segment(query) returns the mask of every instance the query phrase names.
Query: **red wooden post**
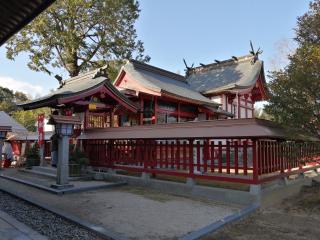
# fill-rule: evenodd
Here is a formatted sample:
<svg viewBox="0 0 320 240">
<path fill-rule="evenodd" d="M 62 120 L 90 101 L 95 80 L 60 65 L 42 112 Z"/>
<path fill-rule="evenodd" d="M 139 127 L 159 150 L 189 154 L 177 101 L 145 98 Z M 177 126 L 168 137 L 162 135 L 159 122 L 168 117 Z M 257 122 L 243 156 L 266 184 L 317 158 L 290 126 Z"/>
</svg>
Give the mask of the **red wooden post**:
<svg viewBox="0 0 320 240">
<path fill-rule="evenodd" d="M 189 173 L 192 174 L 194 173 L 194 169 L 193 158 L 193 147 L 194 149 L 193 139 L 189 139 Z"/>
<path fill-rule="evenodd" d="M 200 153 L 200 149 L 201 151 L 200 145 L 200 141 L 197 141 L 197 146 L 196 144 L 197 150 L 197 171 L 200 171 L 200 162 L 201 164 L 200 160 L 200 156 L 201 158 Z"/>
<path fill-rule="evenodd" d="M 144 140 L 140 140 L 139 143 L 139 147 L 140 161 L 140 165 L 143 166 L 144 164 Z"/>
<path fill-rule="evenodd" d="M 247 141 L 244 141 L 243 146 L 243 161 L 244 175 L 247 175 L 248 159 L 247 156 L 248 158 L 247 153 Z"/>
<path fill-rule="evenodd" d="M 143 151 L 144 155 L 143 153 L 144 158 L 144 162 L 143 166 L 145 170 L 146 169 L 148 168 L 148 156 L 149 158 L 148 149 L 149 149 L 147 140 L 143 140 Z"/>
<path fill-rule="evenodd" d="M 226 144 L 226 161 L 227 173 L 230 174 L 230 141 L 227 141 Z"/>
<path fill-rule="evenodd" d="M 273 152 L 274 153 L 273 147 L 273 143 L 274 142 L 270 141 L 269 150 L 270 148 L 270 172 L 273 172 L 274 165 L 274 161 L 273 154 L 274 156 Z"/>
<path fill-rule="evenodd" d="M 258 139 L 256 142 L 257 148 L 257 159 L 258 171 L 258 175 L 262 175 L 262 169 L 261 158 L 262 154 L 261 149 L 261 143 Z"/>
<path fill-rule="evenodd" d="M 177 144 L 176 159 L 177 169 L 180 169 L 180 161 L 181 157 L 179 156 L 181 155 L 180 152 L 181 150 L 180 145 L 180 141 L 181 140 L 177 139 Z"/>
<path fill-rule="evenodd" d="M 117 143 L 118 157 L 118 163 L 119 161 L 122 165 L 123 164 L 122 151 L 122 147 L 121 140 L 118 140 Z"/>
<path fill-rule="evenodd" d="M 140 152 L 139 140 L 134 140 L 134 157 L 136 164 L 136 165 L 140 166 L 141 165 L 140 162 L 140 155 L 139 150 Z"/>
<path fill-rule="evenodd" d="M 168 168 L 169 164 L 169 149 L 168 142 L 169 141 L 165 140 L 165 167 Z"/>
<path fill-rule="evenodd" d="M 186 170 L 187 166 L 187 144 L 185 140 L 183 143 L 183 169 Z"/>
<path fill-rule="evenodd" d="M 211 159 L 211 164 L 210 169 L 211 167 L 211 172 L 214 172 L 215 165 L 214 167 L 215 156 L 214 152 L 215 148 L 214 141 L 211 141 L 211 154 L 210 161 Z"/>
<path fill-rule="evenodd" d="M 238 149 L 239 151 L 238 146 L 238 141 L 235 141 L 234 146 L 234 160 L 235 170 L 235 174 L 238 174 L 238 166 L 239 168 L 238 163 Z"/>
<path fill-rule="evenodd" d="M 175 168 L 175 157 L 174 150 L 175 150 L 174 147 L 175 149 L 174 142 L 171 142 L 170 146 L 171 150 L 170 160 L 171 164 L 171 168 Z"/>
<path fill-rule="evenodd" d="M 110 162 L 111 166 L 113 166 L 115 161 L 115 157 L 114 146 L 114 140 L 109 140 L 109 144 L 110 154 L 109 152 L 110 158 Z"/>
<path fill-rule="evenodd" d="M 267 173 L 270 173 L 271 171 L 271 151 L 272 153 L 271 148 L 271 143 L 272 142 L 268 141 L 266 143 L 266 159 L 267 169 Z"/>
<path fill-rule="evenodd" d="M 263 175 L 266 171 L 265 170 L 265 158 L 266 154 L 265 145 L 265 141 L 261 140 L 263 141 L 259 141 L 260 148 L 261 166 L 261 172 Z"/>
<path fill-rule="evenodd" d="M 204 166 L 203 164 L 204 173 L 208 172 L 207 171 L 207 163 L 209 155 L 208 152 L 209 154 L 208 144 L 208 140 L 206 140 L 208 139 L 204 140 L 203 153 L 203 162 Z"/>
<path fill-rule="evenodd" d="M 161 140 L 160 145 L 160 154 L 159 152 L 160 158 L 160 168 L 162 168 L 163 164 L 163 144 Z"/>
<path fill-rule="evenodd" d="M 219 141 L 218 146 L 218 163 L 219 173 L 222 173 L 222 143 L 223 142 Z"/>
<path fill-rule="evenodd" d="M 133 159 L 132 156 L 131 141 L 132 140 L 126 140 L 126 153 L 128 161 L 130 165 L 134 165 Z"/>
<path fill-rule="evenodd" d="M 259 168 L 257 167 L 259 167 L 257 161 L 257 151 L 256 140 L 253 140 L 252 144 L 253 166 L 253 179 L 254 183 L 258 183 Z"/>
<path fill-rule="evenodd" d="M 149 153 L 148 156 L 149 156 L 148 160 L 149 164 L 151 167 L 152 168 L 156 167 L 155 166 L 154 147 L 155 149 L 154 141 L 152 140 L 150 140 L 148 146 Z"/>
</svg>

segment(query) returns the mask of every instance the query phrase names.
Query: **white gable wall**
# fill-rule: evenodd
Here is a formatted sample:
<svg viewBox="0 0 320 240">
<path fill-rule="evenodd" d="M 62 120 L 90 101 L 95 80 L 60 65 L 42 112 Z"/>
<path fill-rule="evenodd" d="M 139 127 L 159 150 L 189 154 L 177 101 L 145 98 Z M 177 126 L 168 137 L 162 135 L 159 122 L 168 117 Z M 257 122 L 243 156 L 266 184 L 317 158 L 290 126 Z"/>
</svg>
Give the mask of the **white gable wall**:
<svg viewBox="0 0 320 240">
<path fill-rule="evenodd" d="M 221 104 L 222 109 L 231 113 L 234 114 L 234 118 L 253 118 L 254 106 L 254 104 L 251 99 L 251 94 L 247 95 L 247 99 L 244 95 L 239 95 L 239 103 L 237 97 L 235 97 L 231 103 L 228 100 L 228 96 L 225 94 L 220 94 L 222 95 L 213 96 L 212 95 L 211 100 L 217 103 Z"/>
</svg>

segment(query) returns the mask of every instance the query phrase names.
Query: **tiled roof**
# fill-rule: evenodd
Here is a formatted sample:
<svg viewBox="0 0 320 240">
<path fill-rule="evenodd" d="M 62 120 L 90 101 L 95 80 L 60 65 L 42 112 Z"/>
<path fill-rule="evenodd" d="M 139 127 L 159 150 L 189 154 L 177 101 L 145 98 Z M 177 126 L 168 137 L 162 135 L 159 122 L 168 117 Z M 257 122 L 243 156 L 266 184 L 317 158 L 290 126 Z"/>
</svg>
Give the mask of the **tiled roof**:
<svg viewBox="0 0 320 240">
<path fill-rule="evenodd" d="M 103 69 L 96 69 L 69 79 L 64 82 L 61 87 L 47 95 L 37 99 L 18 105 L 19 106 L 26 110 L 29 109 L 33 109 L 43 107 L 54 107 L 59 104 L 59 99 L 62 99 L 66 97 L 75 96 L 88 91 L 94 89 L 98 88 L 104 85 L 108 88 L 110 92 L 111 92 L 123 101 L 134 108 L 138 108 L 130 100 L 113 86 L 110 82 L 107 76 L 102 73 Z"/>
<path fill-rule="evenodd" d="M 185 77 L 159 68 L 154 67 L 150 65 L 132 60 L 126 63 L 122 69 L 130 74 L 133 78 L 141 83 L 145 87 L 151 90 L 159 92 L 166 94 L 170 94 L 184 99 L 188 99 L 192 101 L 196 102 L 200 104 L 208 104 L 212 106 L 219 106 L 209 99 L 198 92 L 192 89 L 190 85 L 186 81 Z"/>
<path fill-rule="evenodd" d="M 251 55 L 236 58 L 216 63 L 206 65 L 194 68 L 190 71 L 187 80 L 191 87 L 195 90 L 205 94 L 213 93 L 237 88 L 243 88 L 252 87 L 255 83 L 260 73 L 263 69 L 263 62 L 259 60 L 253 61 L 253 56 Z"/>
<path fill-rule="evenodd" d="M 39 14 L 54 2 L 54 0 L 13 0 L 7 1 L 3 0 L 5 1 L 0 1 L 0 46 L 5 42 L 13 35 L 31 21 Z"/>
<path fill-rule="evenodd" d="M 49 102 L 53 104 L 57 104 L 57 99 L 60 98 L 70 96 L 86 91 L 104 84 L 107 79 L 106 77 L 100 77 L 94 78 L 95 73 L 96 75 L 97 70 L 93 70 L 84 74 L 71 78 L 65 81 L 64 85 L 56 90 L 44 96 L 28 102 L 21 104 L 17 105 L 25 109 L 39 108 L 40 107 L 50 106 Z"/>
<path fill-rule="evenodd" d="M 15 120 L 6 113 L 4 111 L 0 111 L 0 125 L 3 126 L 10 126 L 11 128 L 11 132 L 18 133 L 26 133 L 28 132 L 26 128 L 20 124 L 15 121 Z"/>
</svg>

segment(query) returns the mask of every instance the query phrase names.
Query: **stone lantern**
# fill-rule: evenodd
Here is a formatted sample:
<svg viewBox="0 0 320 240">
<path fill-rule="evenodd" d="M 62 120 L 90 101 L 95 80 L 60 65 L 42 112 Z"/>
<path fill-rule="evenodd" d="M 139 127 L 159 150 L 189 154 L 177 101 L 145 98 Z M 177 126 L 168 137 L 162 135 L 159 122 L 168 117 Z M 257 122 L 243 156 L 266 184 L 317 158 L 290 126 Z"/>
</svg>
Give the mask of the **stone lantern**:
<svg viewBox="0 0 320 240">
<path fill-rule="evenodd" d="M 57 174 L 57 178 L 56 183 L 50 187 L 61 189 L 71 187 L 74 185 L 69 184 L 69 139 L 73 134 L 74 125 L 81 125 L 80 118 L 70 116 L 54 115 L 50 116 L 49 124 L 55 125 L 55 133 L 59 136 L 58 145 L 58 157 Z"/>
<path fill-rule="evenodd" d="M 0 126 L 0 162 L 1 160 L 0 164 L 0 168 L 1 168 L 2 158 L 2 153 L 3 141 L 5 140 L 7 133 L 11 131 L 11 126 Z"/>
</svg>

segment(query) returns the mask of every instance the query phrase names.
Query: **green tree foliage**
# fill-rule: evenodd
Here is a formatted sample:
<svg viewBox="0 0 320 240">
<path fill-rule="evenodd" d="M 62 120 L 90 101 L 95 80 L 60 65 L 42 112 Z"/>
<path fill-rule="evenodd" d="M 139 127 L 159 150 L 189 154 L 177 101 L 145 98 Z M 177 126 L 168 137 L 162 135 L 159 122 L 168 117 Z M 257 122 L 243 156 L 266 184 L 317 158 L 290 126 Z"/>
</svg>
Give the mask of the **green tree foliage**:
<svg viewBox="0 0 320 240">
<path fill-rule="evenodd" d="M 17 110 L 16 103 L 21 102 L 27 101 L 28 99 L 28 98 L 24 93 L 20 92 L 14 92 L 7 88 L 1 87 L 0 85 L 0 111 L 4 111 L 10 114 L 14 111 Z"/>
<path fill-rule="evenodd" d="M 65 69 L 71 77 L 76 76 L 82 71 L 104 65 L 110 61 L 114 62 L 119 60 L 135 58 L 141 61 L 148 61 L 149 57 L 144 55 L 144 50 L 143 43 L 138 39 L 134 25 L 139 16 L 139 3 L 134 0 L 61 0 L 55 3 L 43 13 L 16 35 L 12 37 L 6 45 L 8 59 L 14 59 L 20 52 L 28 52 L 30 60 L 28 64 L 29 68 L 36 71 L 43 71 L 51 74 L 52 69 L 59 68 Z"/>
<path fill-rule="evenodd" d="M 43 113 L 46 115 L 44 116 L 49 116 L 51 111 L 50 110 L 49 108 L 39 108 L 39 109 L 23 111 L 25 110 L 18 110 L 14 111 L 11 115 L 15 120 L 21 124 L 30 131 L 33 132 L 35 132 L 37 128 L 36 124 L 38 115 Z"/>
<path fill-rule="evenodd" d="M 278 71 L 271 72 L 270 77 L 271 80 L 269 86 L 272 94 L 270 102 L 266 108 L 267 112 L 272 115 L 277 122 L 306 130 L 311 133 L 320 135 L 320 0 L 316 0 L 310 3 L 309 11 L 298 19 L 295 39 L 298 45 L 296 52 L 289 57 L 289 64 L 285 69 Z"/>
<path fill-rule="evenodd" d="M 20 110 L 19 109 L 16 104 L 22 102 L 24 102 L 29 100 L 28 98 L 24 93 L 20 92 L 14 92 L 11 90 L 7 88 L 0 87 L 0 111 L 3 111 L 7 113 L 13 117 L 14 119 L 25 127 L 30 131 L 36 131 L 36 123 L 38 114 L 43 113 L 45 113 L 47 117 L 50 113 L 50 109 L 48 108 L 44 108 L 33 110 L 26 111 Z"/>
</svg>

